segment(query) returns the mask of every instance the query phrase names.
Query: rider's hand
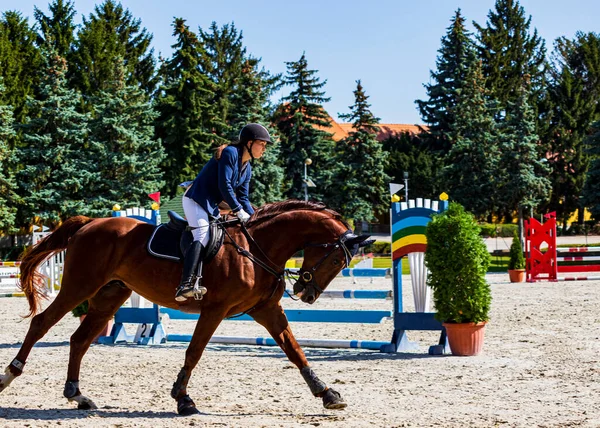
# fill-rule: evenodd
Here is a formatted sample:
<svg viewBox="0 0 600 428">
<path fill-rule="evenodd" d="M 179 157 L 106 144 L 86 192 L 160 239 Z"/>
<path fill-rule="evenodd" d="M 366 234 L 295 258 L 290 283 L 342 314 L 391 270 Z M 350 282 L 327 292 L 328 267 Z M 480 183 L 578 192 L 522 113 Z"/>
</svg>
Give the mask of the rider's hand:
<svg viewBox="0 0 600 428">
<path fill-rule="evenodd" d="M 246 223 L 249 220 L 250 216 L 247 212 L 242 209 L 236 213 L 237 217 L 239 218 L 242 223 Z"/>
</svg>

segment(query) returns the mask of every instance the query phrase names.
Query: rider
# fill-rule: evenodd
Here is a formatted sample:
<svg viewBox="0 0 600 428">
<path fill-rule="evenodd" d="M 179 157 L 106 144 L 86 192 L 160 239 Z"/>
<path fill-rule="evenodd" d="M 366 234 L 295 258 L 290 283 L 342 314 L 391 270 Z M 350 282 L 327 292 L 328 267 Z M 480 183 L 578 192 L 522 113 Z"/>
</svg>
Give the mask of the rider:
<svg viewBox="0 0 600 428">
<path fill-rule="evenodd" d="M 204 294 L 207 290 L 201 285 L 194 291 L 194 281 L 197 273 L 199 283 L 201 279 L 201 256 L 202 250 L 209 240 L 209 217 L 219 217 L 219 211 L 218 204 L 224 200 L 242 222 L 246 222 L 254 212 L 248 198 L 249 192 L 249 184 L 252 172 L 250 160 L 262 157 L 265 152 L 267 144 L 272 142 L 268 130 L 262 125 L 255 123 L 250 123 L 242 128 L 238 140 L 228 145 L 223 145 L 216 149 L 215 155 L 202 169 L 184 195 L 182 203 L 186 218 L 192 230 L 193 242 L 185 255 L 182 278 L 175 299 L 181 303 L 196 293 Z"/>
</svg>

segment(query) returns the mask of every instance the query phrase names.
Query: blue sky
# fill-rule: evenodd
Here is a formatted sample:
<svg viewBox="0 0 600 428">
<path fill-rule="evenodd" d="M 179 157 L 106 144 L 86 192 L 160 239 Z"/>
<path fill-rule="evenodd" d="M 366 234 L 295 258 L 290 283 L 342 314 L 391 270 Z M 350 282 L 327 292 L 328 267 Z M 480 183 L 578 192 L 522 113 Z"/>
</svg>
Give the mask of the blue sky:
<svg viewBox="0 0 600 428">
<path fill-rule="evenodd" d="M 441 39 L 456 9 L 460 7 L 472 31 L 472 20 L 484 25 L 488 13 L 494 6 L 494 0 L 421 0 L 412 2 L 395 0 L 370 2 L 350 0 L 343 1 L 309 0 L 292 2 L 263 0 L 250 1 L 236 0 L 189 1 L 179 0 L 123 0 L 122 5 L 131 11 L 154 36 L 153 45 L 157 54 L 170 55 L 173 41 L 171 24 L 174 17 L 183 17 L 195 32 L 199 26 L 206 30 L 213 20 L 221 25 L 232 21 L 243 32 L 245 45 L 250 53 L 261 58 L 263 66 L 274 73 L 285 72 L 285 61 L 297 61 L 305 51 L 310 69 L 319 70 L 319 77 L 327 82 L 325 90 L 331 101 L 324 106 L 335 119 L 339 113 L 346 113 L 354 100 L 353 95 L 357 79 L 361 79 L 372 106 L 372 111 L 384 123 L 422 123 L 413 100 L 425 98 L 423 86 L 429 79 L 429 71 L 435 67 L 435 60 Z M 532 25 L 546 41 L 547 46 L 550 51 L 554 41 L 559 36 L 573 37 L 577 30 L 599 32 L 600 0 L 531 0 L 520 2 L 527 14 L 532 16 Z M 34 4 L 46 12 L 48 1 L 14 0 L 0 0 L 0 11 L 17 10 L 32 18 Z M 76 23 L 81 23 L 81 14 L 88 15 L 100 0 L 75 0 L 75 7 L 79 14 Z"/>
</svg>

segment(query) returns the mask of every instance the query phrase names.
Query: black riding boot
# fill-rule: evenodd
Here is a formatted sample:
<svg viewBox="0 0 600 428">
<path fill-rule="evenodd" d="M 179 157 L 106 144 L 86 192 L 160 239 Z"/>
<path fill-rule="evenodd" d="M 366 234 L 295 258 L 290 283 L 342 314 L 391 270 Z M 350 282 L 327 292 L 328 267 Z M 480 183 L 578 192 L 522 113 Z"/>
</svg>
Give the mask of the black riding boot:
<svg viewBox="0 0 600 428">
<path fill-rule="evenodd" d="M 177 289 L 175 300 L 181 302 L 185 301 L 191 297 L 201 298 L 207 291 L 205 287 L 201 286 L 201 265 L 202 267 L 201 255 L 203 247 L 200 241 L 194 241 L 190 246 L 184 257 L 184 262 L 182 278 L 178 290 Z"/>
</svg>

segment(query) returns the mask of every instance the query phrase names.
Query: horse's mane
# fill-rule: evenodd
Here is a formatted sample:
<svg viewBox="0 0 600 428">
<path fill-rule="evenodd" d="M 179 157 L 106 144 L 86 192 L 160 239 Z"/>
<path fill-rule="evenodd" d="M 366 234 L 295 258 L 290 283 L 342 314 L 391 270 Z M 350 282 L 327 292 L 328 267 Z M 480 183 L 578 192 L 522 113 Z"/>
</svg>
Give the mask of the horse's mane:
<svg viewBox="0 0 600 428">
<path fill-rule="evenodd" d="M 339 213 L 326 207 L 324 203 L 318 202 L 297 200 L 293 199 L 284 201 L 267 204 L 256 210 L 252 217 L 247 224 L 248 227 L 261 223 L 277 216 L 283 213 L 287 213 L 291 211 L 302 210 L 318 211 L 327 213 L 334 219 L 341 221 L 346 227 L 351 228 Z"/>
</svg>

